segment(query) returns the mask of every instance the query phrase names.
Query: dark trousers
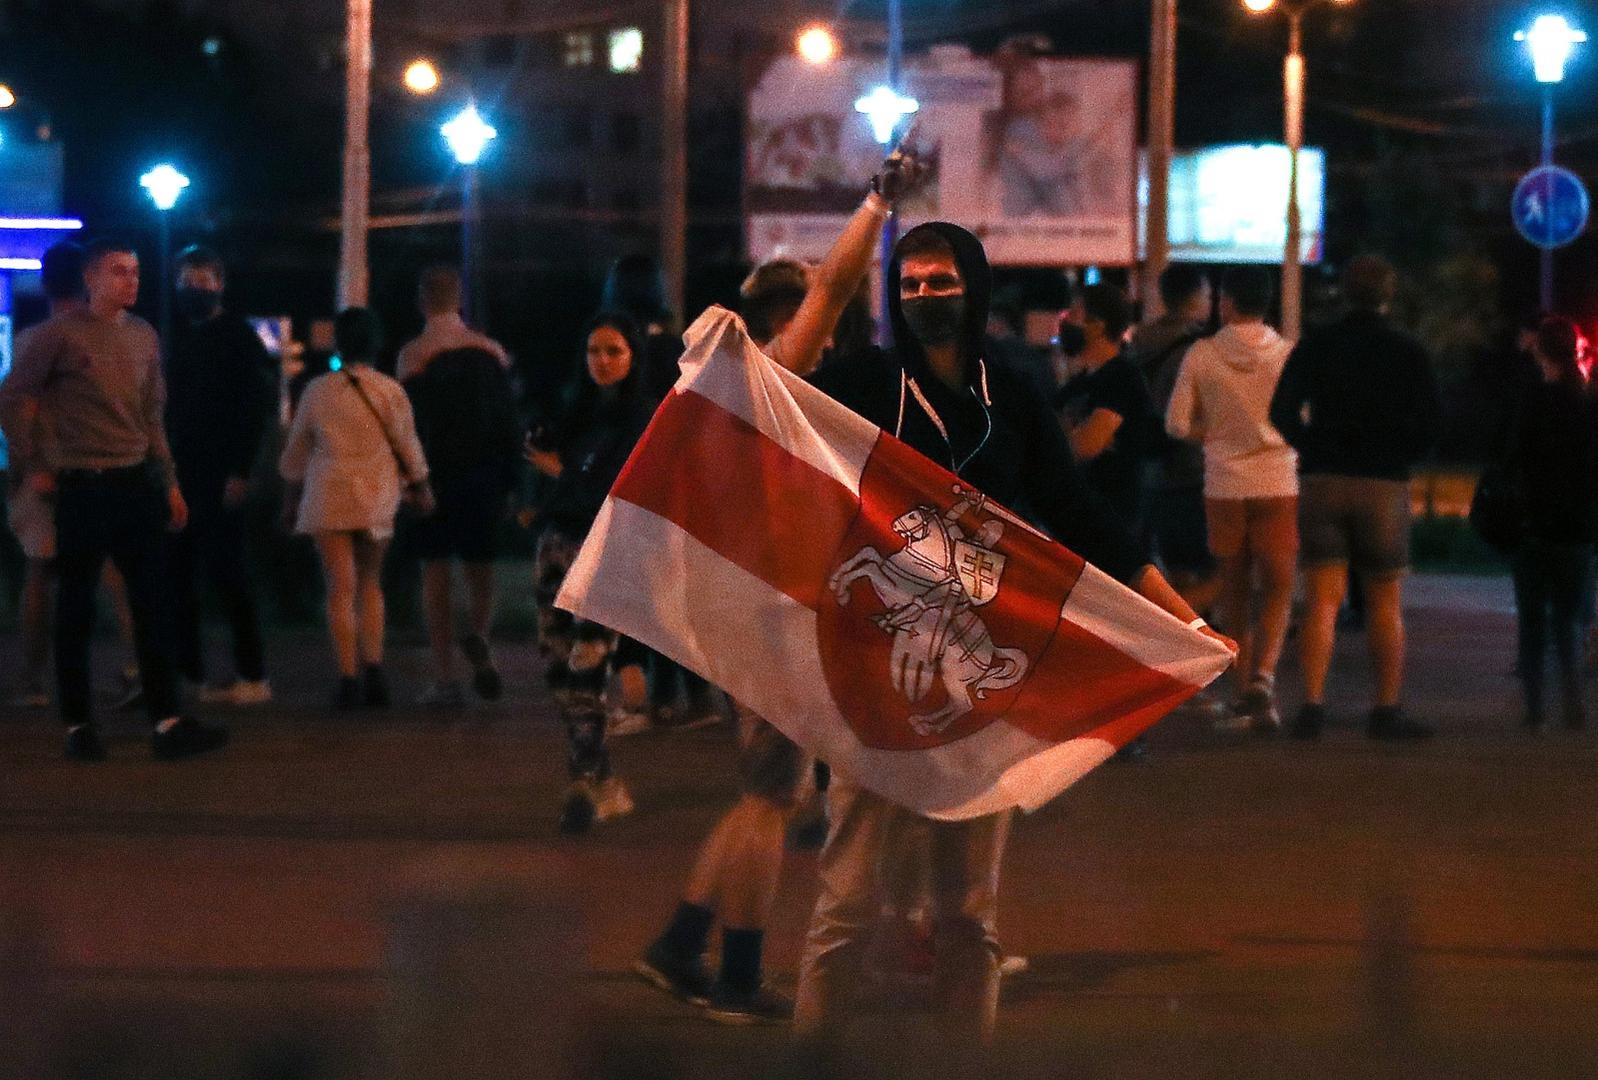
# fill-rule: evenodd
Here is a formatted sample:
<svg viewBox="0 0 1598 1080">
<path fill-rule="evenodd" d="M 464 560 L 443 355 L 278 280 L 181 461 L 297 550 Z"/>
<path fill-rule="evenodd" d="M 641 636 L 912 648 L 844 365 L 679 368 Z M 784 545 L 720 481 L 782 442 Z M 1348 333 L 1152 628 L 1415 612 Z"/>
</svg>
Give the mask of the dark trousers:
<svg viewBox="0 0 1598 1080">
<path fill-rule="evenodd" d="M 1593 557 L 1593 546 L 1586 544 L 1566 544 L 1530 539 L 1516 555 L 1513 572 L 1519 635 L 1519 669 L 1528 711 L 1539 711 L 1544 703 L 1545 659 L 1551 637 L 1562 693 L 1566 702 L 1579 700 L 1580 684 L 1578 637 L 1584 586 Z"/>
<path fill-rule="evenodd" d="M 243 680 L 258 681 L 265 678 L 263 637 L 251 583 L 245 563 L 242 510 L 225 508 L 219 499 L 199 494 L 191 502 L 189 527 L 174 536 L 171 545 L 172 593 L 179 667 L 185 678 L 197 683 L 205 680 L 199 576 L 201 569 L 220 602 L 231 631 L 236 675 Z"/>
<path fill-rule="evenodd" d="M 57 545 L 57 578 L 56 663 L 61 717 L 69 725 L 92 722 L 90 646 L 95 623 L 96 592 L 103 565 L 109 557 L 126 581 L 134 631 L 134 641 L 149 718 L 154 723 L 178 714 L 180 706 L 170 628 L 166 559 L 168 509 L 164 491 L 147 469 L 141 466 L 95 474 L 67 472 L 61 478 L 56 509 Z"/>
</svg>

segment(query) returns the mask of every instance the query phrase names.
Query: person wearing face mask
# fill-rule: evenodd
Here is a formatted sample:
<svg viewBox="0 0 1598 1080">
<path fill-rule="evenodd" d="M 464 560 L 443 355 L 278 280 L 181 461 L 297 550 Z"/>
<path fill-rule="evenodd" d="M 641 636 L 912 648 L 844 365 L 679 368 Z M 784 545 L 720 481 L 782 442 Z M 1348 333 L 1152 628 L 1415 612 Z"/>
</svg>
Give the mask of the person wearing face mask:
<svg viewBox="0 0 1598 1080">
<path fill-rule="evenodd" d="M 910 230 L 899 242 L 887 271 L 894 344 L 838 360 L 810 376 L 813 385 L 993 499 L 1020 512 L 1084 558 L 1191 626 L 1205 626 L 1153 565 L 1112 510 L 1091 490 L 1046 399 L 1027 376 L 987 362 L 983 341 L 991 293 L 991 272 L 981 242 L 969 232 L 948 222 L 931 222 Z M 821 886 L 804 949 L 793 1022 L 806 1051 L 823 1056 L 840 1047 L 861 985 L 870 934 L 881 908 L 879 864 L 908 824 L 926 830 L 937 962 L 933 995 L 940 1012 L 938 1031 L 952 1054 L 968 1053 L 994 1035 L 1000 970 L 996 917 L 999 874 L 1010 823 L 1008 812 L 959 822 L 927 819 L 874 794 L 852 777 L 836 771 L 827 797 L 831 829 L 819 863 Z M 770 357 L 799 374 L 812 372 L 806 357 L 778 349 Z"/>
<path fill-rule="evenodd" d="M 1083 464 L 1086 482 L 1113 507 L 1124 526 L 1139 536 L 1143 517 L 1143 472 L 1156 419 L 1150 393 L 1141 373 L 1123 353 L 1123 340 L 1131 320 L 1131 309 L 1123 291 L 1114 285 L 1103 283 L 1086 287 L 1072 307 L 1071 320 L 1082 332 L 1077 371 L 1057 394 L 1055 405 L 1077 461 Z"/>
<path fill-rule="evenodd" d="M 251 476 L 276 400 L 276 371 L 265 346 L 246 320 L 222 307 L 226 268 L 216 252 L 193 245 L 178 255 L 174 300 L 177 313 L 164 356 L 168 394 L 165 421 L 179 483 L 190 509 L 190 527 L 173 537 L 172 576 L 177 643 L 182 674 L 203 701 L 237 705 L 258 705 L 271 700 L 260 620 L 245 557 L 243 506 L 251 490 Z M 197 580 L 202 572 L 219 599 L 232 636 L 234 680 L 207 684 Z"/>
</svg>

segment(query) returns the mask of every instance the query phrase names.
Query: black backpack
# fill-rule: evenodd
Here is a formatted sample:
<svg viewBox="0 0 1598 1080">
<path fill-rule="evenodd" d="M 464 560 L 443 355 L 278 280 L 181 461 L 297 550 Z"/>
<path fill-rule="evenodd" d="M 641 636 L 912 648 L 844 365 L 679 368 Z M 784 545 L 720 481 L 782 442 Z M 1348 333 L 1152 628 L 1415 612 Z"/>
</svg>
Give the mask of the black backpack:
<svg viewBox="0 0 1598 1080">
<path fill-rule="evenodd" d="M 420 373 L 404 382 L 415 416 L 417 431 L 431 470 L 446 473 L 460 473 L 500 464 L 512 476 L 521 451 L 522 425 L 509 375 L 496 356 L 481 348 L 469 347 L 446 351 L 434 357 Z"/>
</svg>

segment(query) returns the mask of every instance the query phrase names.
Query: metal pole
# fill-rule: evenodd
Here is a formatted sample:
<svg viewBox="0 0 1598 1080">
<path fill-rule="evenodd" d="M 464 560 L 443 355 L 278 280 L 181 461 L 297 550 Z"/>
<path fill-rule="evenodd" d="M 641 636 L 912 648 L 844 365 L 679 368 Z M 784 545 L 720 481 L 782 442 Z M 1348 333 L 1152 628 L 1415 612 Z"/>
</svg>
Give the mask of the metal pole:
<svg viewBox="0 0 1598 1080">
<path fill-rule="evenodd" d="M 372 60 L 371 42 L 372 0 L 347 0 L 346 85 L 346 123 L 344 153 L 338 305 L 340 309 L 367 304 L 369 285 L 367 235 L 369 223 L 370 189 L 369 115 Z"/>
<path fill-rule="evenodd" d="M 1554 84 L 1544 83 L 1543 91 L 1541 164 L 1545 167 L 1553 165 L 1555 146 L 1554 113 Z M 1551 312 L 1554 308 L 1554 251 L 1545 246 L 1541 252 L 1540 281 L 1540 305 L 1543 312 Z"/>
<path fill-rule="evenodd" d="M 173 288 L 171 269 L 171 252 L 169 211 L 158 210 L 159 226 L 159 270 L 160 276 L 159 299 L 159 324 L 160 338 L 164 347 L 170 347 L 172 294 Z"/>
<path fill-rule="evenodd" d="M 481 308 L 480 261 L 481 206 L 478 170 L 475 164 L 463 165 L 462 226 L 462 274 L 463 292 L 462 303 L 463 313 L 468 322 L 475 326 L 483 325 Z"/>
<path fill-rule="evenodd" d="M 1281 287 L 1282 335 L 1289 340 L 1298 340 L 1302 326 L 1302 228 L 1299 198 L 1300 155 L 1303 139 L 1305 62 L 1302 50 L 1302 14 L 1296 10 L 1290 13 L 1290 34 L 1289 49 L 1284 66 L 1285 111 L 1285 134 L 1290 164 L 1286 216 L 1286 228 Z"/>
<path fill-rule="evenodd" d="M 881 277 L 881 325 L 879 329 L 879 340 L 886 348 L 893 345 L 893 329 L 890 316 L 893 286 L 889 279 L 889 271 L 898 237 L 897 211 L 890 212 L 883 225 L 879 253 Z M 887 0 L 887 70 L 889 86 L 897 93 L 903 93 L 903 35 L 902 0 Z"/>
<path fill-rule="evenodd" d="M 1159 279 L 1169 262 L 1169 177 L 1174 148 L 1174 117 L 1176 81 L 1177 0 L 1153 0 L 1150 50 L 1147 153 L 1148 205 L 1145 219 L 1146 251 L 1142 292 L 1146 317 L 1160 314 Z"/>
<path fill-rule="evenodd" d="M 674 317 L 684 317 L 686 292 L 688 165 L 687 161 L 690 22 L 689 0 L 666 0 L 664 11 L 666 45 L 664 56 L 662 119 L 663 127 L 660 243 L 668 304 Z"/>
</svg>

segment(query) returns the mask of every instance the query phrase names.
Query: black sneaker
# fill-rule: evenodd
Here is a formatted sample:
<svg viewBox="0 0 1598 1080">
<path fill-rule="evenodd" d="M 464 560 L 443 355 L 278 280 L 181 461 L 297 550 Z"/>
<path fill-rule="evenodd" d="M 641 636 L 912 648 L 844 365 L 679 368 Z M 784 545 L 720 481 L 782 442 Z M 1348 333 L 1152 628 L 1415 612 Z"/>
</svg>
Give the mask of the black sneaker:
<svg viewBox="0 0 1598 1080">
<path fill-rule="evenodd" d="M 792 1022 L 794 1002 L 764 984 L 751 992 L 737 992 L 718 980 L 712 987 L 707 1006 L 707 1016 L 720 1023 L 734 1025 L 778 1024 Z"/>
<path fill-rule="evenodd" d="M 333 708 L 338 711 L 353 711 L 362 707 L 362 695 L 360 681 L 354 677 L 341 677 L 338 682 L 334 697 Z"/>
<path fill-rule="evenodd" d="M 462 639 L 461 648 L 468 661 L 474 667 L 473 688 L 484 701 L 497 701 L 503 695 L 503 680 L 493 665 L 491 655 L 486 641 L 481 636 L 473 634 Z"/>
<path fill-rule="evenodd" d="M 1325 710 L 1323 705 L 1312 703 L 1305 703 L 1298 711 L 1291 726 L 1290 733 L 1293 738 L 1301 740 L 1315 740 L 1319 738 L 1325 721 Z"/>
<path fill-rule="evenodd" d="M 363 682 L 363 703 L 367 708 L 382 709 L 389 708 L 392 702 L 391 695 L 383 668 L 379 664 L 366 665 Z"/>
<path fill-rule="evenodd" d="M 1398 706 L 1388 706 L 1374 708 L 1369 715 L 1367 734 L 1369 738 L 1381 741 L 1411 741 L 1429 739 L 1435 734 L 1434 729 L 1407 718 Z"/>
<path fill-rule="evenodd" d="M 190 717 L 182 717 L 171 727 L 164 732 L 159 731 L 153 732 L 151 742 L 153 755 L 160 760 L 177 760 L 202 754 L 221 748 L 229 742 L 230 734 L 226 728 L 209 725 Z"/>
<path fill-rule="evenodd" d="M 577 780 L 570 785 L 563 801 L 557 825 L 560 834 L 570 836 L 586 834 L 591 828 L 596 816 L 596 809 L 593 792 L 593 782 L 588 780 Z"/>
<path fill-rule="evenodd" d="M 114 701 L 113 708 L 119 711 L 135 711 L 142 710 L 145 705 L 145 693 L 141 682 L 134 682 L 126 687 Z"/>
<path fill-rule="evenodd" d="M 106 759 L 107 753 L 95 727 L 91 724 L 85 723 L 68 728 L 65 744 L 65 757 L 70 760 L 82 762 L 98 762 Z"/>
<path fill-rule="evenodd" d="M 656 988 L 692 1005 L 703 1007 L 708 1003 L 714 981 L 700 956 L 683 958 L 657 940 L 642 958 L 635 962 L 634 971 L 645 981 Z"/>
</svg>

